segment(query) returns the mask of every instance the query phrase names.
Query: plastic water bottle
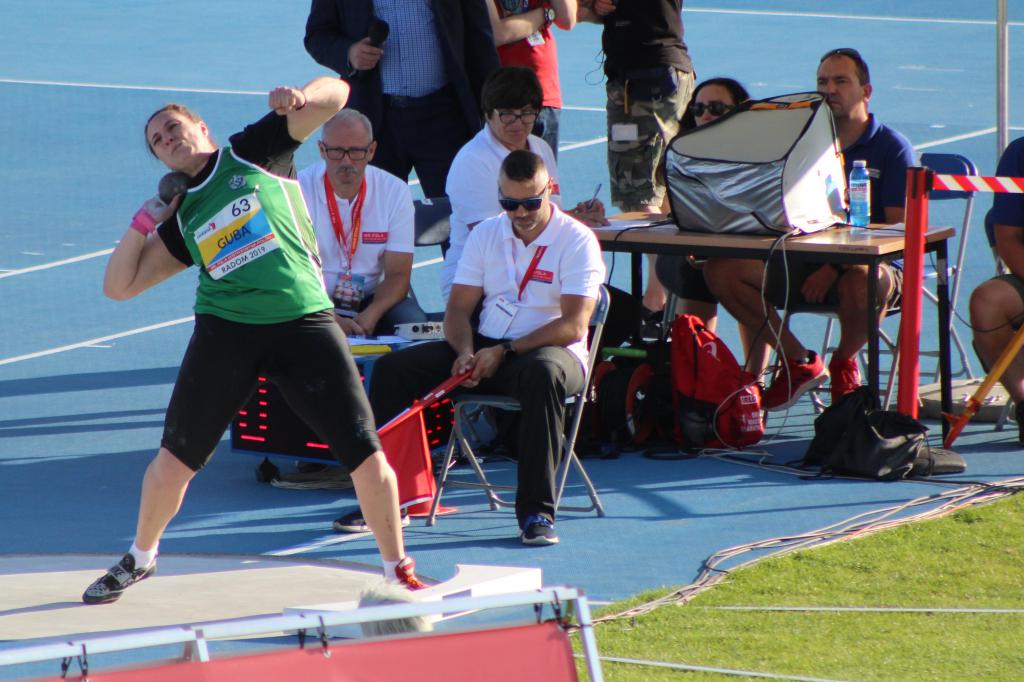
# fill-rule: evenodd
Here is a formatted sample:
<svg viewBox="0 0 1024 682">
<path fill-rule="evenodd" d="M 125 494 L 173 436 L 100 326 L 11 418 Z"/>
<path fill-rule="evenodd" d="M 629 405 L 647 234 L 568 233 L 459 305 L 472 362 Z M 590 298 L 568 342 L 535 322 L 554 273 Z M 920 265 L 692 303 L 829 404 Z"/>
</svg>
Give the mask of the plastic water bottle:
<svg viewBox="0 0 1024 682">
<path fill-rule="evenodd" d="M 853 169 L 850 174 L 848 187 L 850 203 L 849 218 L 849 224 L 855 227 L 867 227 L 870 221 L 871 208 L 870 203 L 870 177 L 864 160 L 855 160 Z"/>
</svg>

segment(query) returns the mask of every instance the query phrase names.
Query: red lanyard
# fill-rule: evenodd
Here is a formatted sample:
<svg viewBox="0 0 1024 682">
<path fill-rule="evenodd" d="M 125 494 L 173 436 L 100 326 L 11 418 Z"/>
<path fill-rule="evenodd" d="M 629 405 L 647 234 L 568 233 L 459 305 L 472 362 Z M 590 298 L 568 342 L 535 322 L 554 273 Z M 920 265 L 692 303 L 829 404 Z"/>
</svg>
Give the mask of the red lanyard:
<svg viewBox="0 0 1024 682">
<path fill-rule="evenodd" d="M 345 236 L 343 223 L 341 219 L 337 203 L 337 199 L 326 172 L 324 178 L 326 201 L 334 233 L 348 258 L 348 268 L 351 273 L 355 253 L 358 247 L 361 227 L 361 213 L 366 193 L 367 184 L 364 176 L 355 200 L 352 206 L 352 223 L 351 243 L 349 243 Z"/>
<path fill-rule="evenodd" d="M 522 301 L 522 296 L 525 288 L 547 248 L 546 245 L 538 247 L 533 258 L 528 267 L 519 285 L 518 296 L 518 300 Z"/>
</svg>

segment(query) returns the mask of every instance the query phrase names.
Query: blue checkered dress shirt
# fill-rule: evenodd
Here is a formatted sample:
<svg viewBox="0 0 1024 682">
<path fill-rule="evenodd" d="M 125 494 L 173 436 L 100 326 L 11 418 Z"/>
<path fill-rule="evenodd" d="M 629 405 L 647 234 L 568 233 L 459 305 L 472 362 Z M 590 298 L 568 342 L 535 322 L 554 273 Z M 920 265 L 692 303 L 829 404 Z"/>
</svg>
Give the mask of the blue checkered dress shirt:
<svg viewBox="0 0 1024 682">
<path fill-rule="evenodd" d="M 384 53 L 380 62 L 383 94 L 419 97 L 432 93 L 447 84 L 445 69 L 438 33 L 430 0 L 373 0 L 374 15 L 390 24 L 389 36 L 384 45 Z"/>
</svg>

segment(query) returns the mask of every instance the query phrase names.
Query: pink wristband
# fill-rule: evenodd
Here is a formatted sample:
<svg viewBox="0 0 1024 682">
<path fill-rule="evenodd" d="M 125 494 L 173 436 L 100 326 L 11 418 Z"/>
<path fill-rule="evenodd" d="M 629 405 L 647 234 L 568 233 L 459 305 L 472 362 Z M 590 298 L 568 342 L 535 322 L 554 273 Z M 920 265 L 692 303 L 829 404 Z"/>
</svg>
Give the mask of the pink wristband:
<svg viewBox="0 0 1024 682">
<path fill-rule="evenodd" d="M 130 224 L 130 228 L 136 231 L 145 237 L 155 231 L 157 225 L 154 219 L 145 208 L 140 208 L 133 216 Z"/>
</svg>

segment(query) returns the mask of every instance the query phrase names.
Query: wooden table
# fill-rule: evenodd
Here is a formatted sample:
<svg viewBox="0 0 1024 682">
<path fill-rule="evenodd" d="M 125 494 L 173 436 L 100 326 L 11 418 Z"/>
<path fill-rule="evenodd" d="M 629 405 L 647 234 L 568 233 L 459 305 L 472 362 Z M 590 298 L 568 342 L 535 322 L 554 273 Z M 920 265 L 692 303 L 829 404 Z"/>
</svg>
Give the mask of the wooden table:
<svg viewBox="0 0 1024 682">
<path fill-rule="evenodd" d="M 827 263 L 846 265 L 867 265 L 869 269 L 867 298 L 868 364 L 868 384 L 877 396 L 879 387 L 879 338 L 877 300 L 877 278 L 880 264 L 898 259 L 903 255 L 904 239 L 902 229 L 884 226 L 854 229 L 844 227 L 786 238 L 783 244 L 772 236 L 731 235 L 680 231 L 673 223 L 619 230 L 614 226 L 594 229 L 604 251 L 632 253 L 632 286 L 634 293 L 641 291 L 642 254 L 648 253 L 705 257 L 755 258 L 764 260 L 770 256 L 781 264 L 783 246 L 788 261 Z M 932 227 L 925 233 L 926 251 L 935 254 L 938 279 L 938 333 L 942 410 L 951 411 L 950 350 L 949 326 L 950 322 L 947 269 L 947 241 L 956 231 L 949 227 Z M 640 219 L 642 214 L 623 214 L 612 221 Z"/>
</svg>

